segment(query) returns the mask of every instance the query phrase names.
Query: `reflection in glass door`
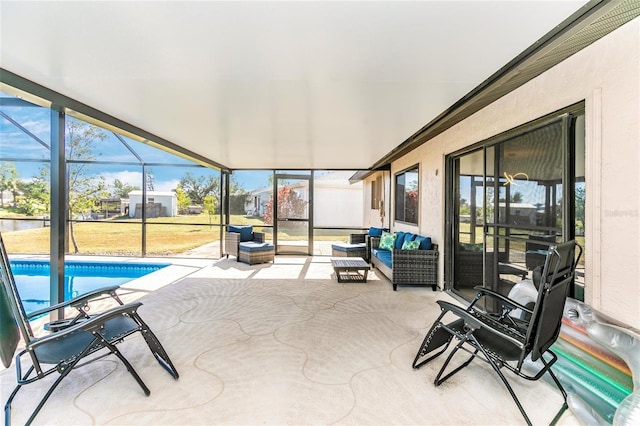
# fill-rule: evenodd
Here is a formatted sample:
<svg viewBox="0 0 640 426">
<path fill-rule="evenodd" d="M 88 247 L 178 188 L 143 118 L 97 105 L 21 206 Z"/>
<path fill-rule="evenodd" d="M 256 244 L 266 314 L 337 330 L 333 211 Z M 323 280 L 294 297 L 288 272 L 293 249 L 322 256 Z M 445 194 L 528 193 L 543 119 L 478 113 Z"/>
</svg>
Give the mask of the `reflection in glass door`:
<svg viewBox="0 0 640 426">
<path fill-rule="evenodd" d="M 312 226 L 310 214 L 310 203 L 312 195 L 311 175 L 298 172 L 296 174 L 282 173 L 277 173 L 276 178 L 275 221 L 275 234 L 274 242 L 277 254 L 298 254 L 311 255 L 313 246 L 312 235 Z"/>
</svg>

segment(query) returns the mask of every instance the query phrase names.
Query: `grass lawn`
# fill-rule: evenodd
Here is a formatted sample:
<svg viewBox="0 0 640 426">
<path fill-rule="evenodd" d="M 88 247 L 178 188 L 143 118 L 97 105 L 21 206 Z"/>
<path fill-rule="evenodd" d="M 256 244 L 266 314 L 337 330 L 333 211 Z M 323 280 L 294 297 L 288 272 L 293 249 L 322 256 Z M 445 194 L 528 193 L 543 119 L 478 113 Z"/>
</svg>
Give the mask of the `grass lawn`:
<svg viewBox="0 0 640 426">
<path fill-rule="evenodd" d="M 146 252 L 148 256 L 175 256 L 195 248 L 220 240 L 219 216 L 215 215 L 210 217 L 206 214 L 148 219 L 146 229 Z M 74 223 L 74 233 L 80 254 L 103 255 L 120 255 L 141 256 L 142 224 L 140 219 L 129 219 L 125 216 L 106 220 L 79 222 Z M 3 232 L 3 238 L 10 253 L 23 254 L 45 254 L 50 252 L 49 235 L 50 228 L 41 227 L 12 232 Z M 231 215 L 230 222 L 237 225 L 252 225 L 259 231 L 264 231 L 268 240 L 272 239 L 272 228 L 262 228 L 265 223 L 258 218 L 250 218 L 240 215 Z M 341 241 L 346 239 L 348 231 L 332 230 L 318 230 L 313 239 L 327 241 L 336 240 Z M 296 235 L 280 232 L 279 240 L 298 239 Z M 73 252 L 73 246 L 70 240 L 67 246 L 69 252 Z"/>
</svg>

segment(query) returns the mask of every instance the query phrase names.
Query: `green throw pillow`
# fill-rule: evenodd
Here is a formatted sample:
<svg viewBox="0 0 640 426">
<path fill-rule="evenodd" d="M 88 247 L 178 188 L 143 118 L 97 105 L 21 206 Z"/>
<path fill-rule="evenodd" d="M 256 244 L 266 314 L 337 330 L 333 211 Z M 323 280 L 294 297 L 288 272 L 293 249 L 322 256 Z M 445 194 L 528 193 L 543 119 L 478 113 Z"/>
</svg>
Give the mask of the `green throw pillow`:
<svg viewBox="0 0 640 426">
<path fill-rule="evenodd" d="M 394 248 L 395 241 L 397 237 L 398 236 L 394 233 L 383 232 L 380 238 L 379 249 L 386 250 L 393 250 Z"/>
<path fill-rule="evenodd" d="M 420 245 L 420 241 L 405 241 L 403 244 L 401 249 L 404 250 L 418 250 L 418 249 Z"/>
</svg>

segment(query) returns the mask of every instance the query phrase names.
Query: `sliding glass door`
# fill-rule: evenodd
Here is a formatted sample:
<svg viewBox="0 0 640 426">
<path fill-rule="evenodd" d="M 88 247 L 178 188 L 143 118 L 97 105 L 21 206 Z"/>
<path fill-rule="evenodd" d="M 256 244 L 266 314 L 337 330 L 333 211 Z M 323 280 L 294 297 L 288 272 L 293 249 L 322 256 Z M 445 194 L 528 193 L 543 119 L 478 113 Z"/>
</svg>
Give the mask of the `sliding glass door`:
<svg viewBox="0 0 640 426">
<path fill-rule="evenodd" d="M 447 286 L 468 300 L 475 293 L 473 286 L 481 285 L 506 295 L 516 283 L 532 278 L 532 270 L 544 263 L 544 256 L 539 253 L 554 243 L 576 238 L 576 230 L 583 226 L 583 217 L 576 219 L 584 200 L 584 133 L 580 134 L 583 116 L 579 114 L 565 114 L 548 121 L 529 127 L 502 139 L 449 159 L 449 188 L 448 211 L 450 231 L 449 259 L 446 265 Z M 579 297 L 584 293 L 582 288 L 574 287 L 571 291 Z M 581 158 L 582 164 L 578 165 L 575 158 Z M 576 156 L 576 151 L 581 151 L 582 155 Z"/>
</svg>

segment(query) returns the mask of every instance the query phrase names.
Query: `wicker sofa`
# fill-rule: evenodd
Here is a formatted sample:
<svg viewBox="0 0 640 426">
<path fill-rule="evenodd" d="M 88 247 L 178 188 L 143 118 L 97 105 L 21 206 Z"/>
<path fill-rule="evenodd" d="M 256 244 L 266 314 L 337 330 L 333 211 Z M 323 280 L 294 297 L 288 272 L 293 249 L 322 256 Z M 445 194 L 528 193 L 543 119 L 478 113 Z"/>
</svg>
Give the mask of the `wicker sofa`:
<svg viewBox="0 0 640 426">
<path fill-rule="evenodd" d="M 431 286 L 434 291 L 438 289 L 437 280 L 437 270 L 439 253 L 437 244 L 431 244 L 431 239 L 408 233 L 396 233 L 402 234 L 403 242 L 397 242 L 401 238 L 398 236 L 393 250 L 384 250 L 379 248 L 380 242 L 380 237 L 368 237 L 371 249 L 370 258 L 371 264 L 375 267 L 391 281 L 394 292 L 398 285 Z M 416 250 L 401 249 L 406 236 L 410 241 L 419 238 L 429 241 Z"/>
</svg>

